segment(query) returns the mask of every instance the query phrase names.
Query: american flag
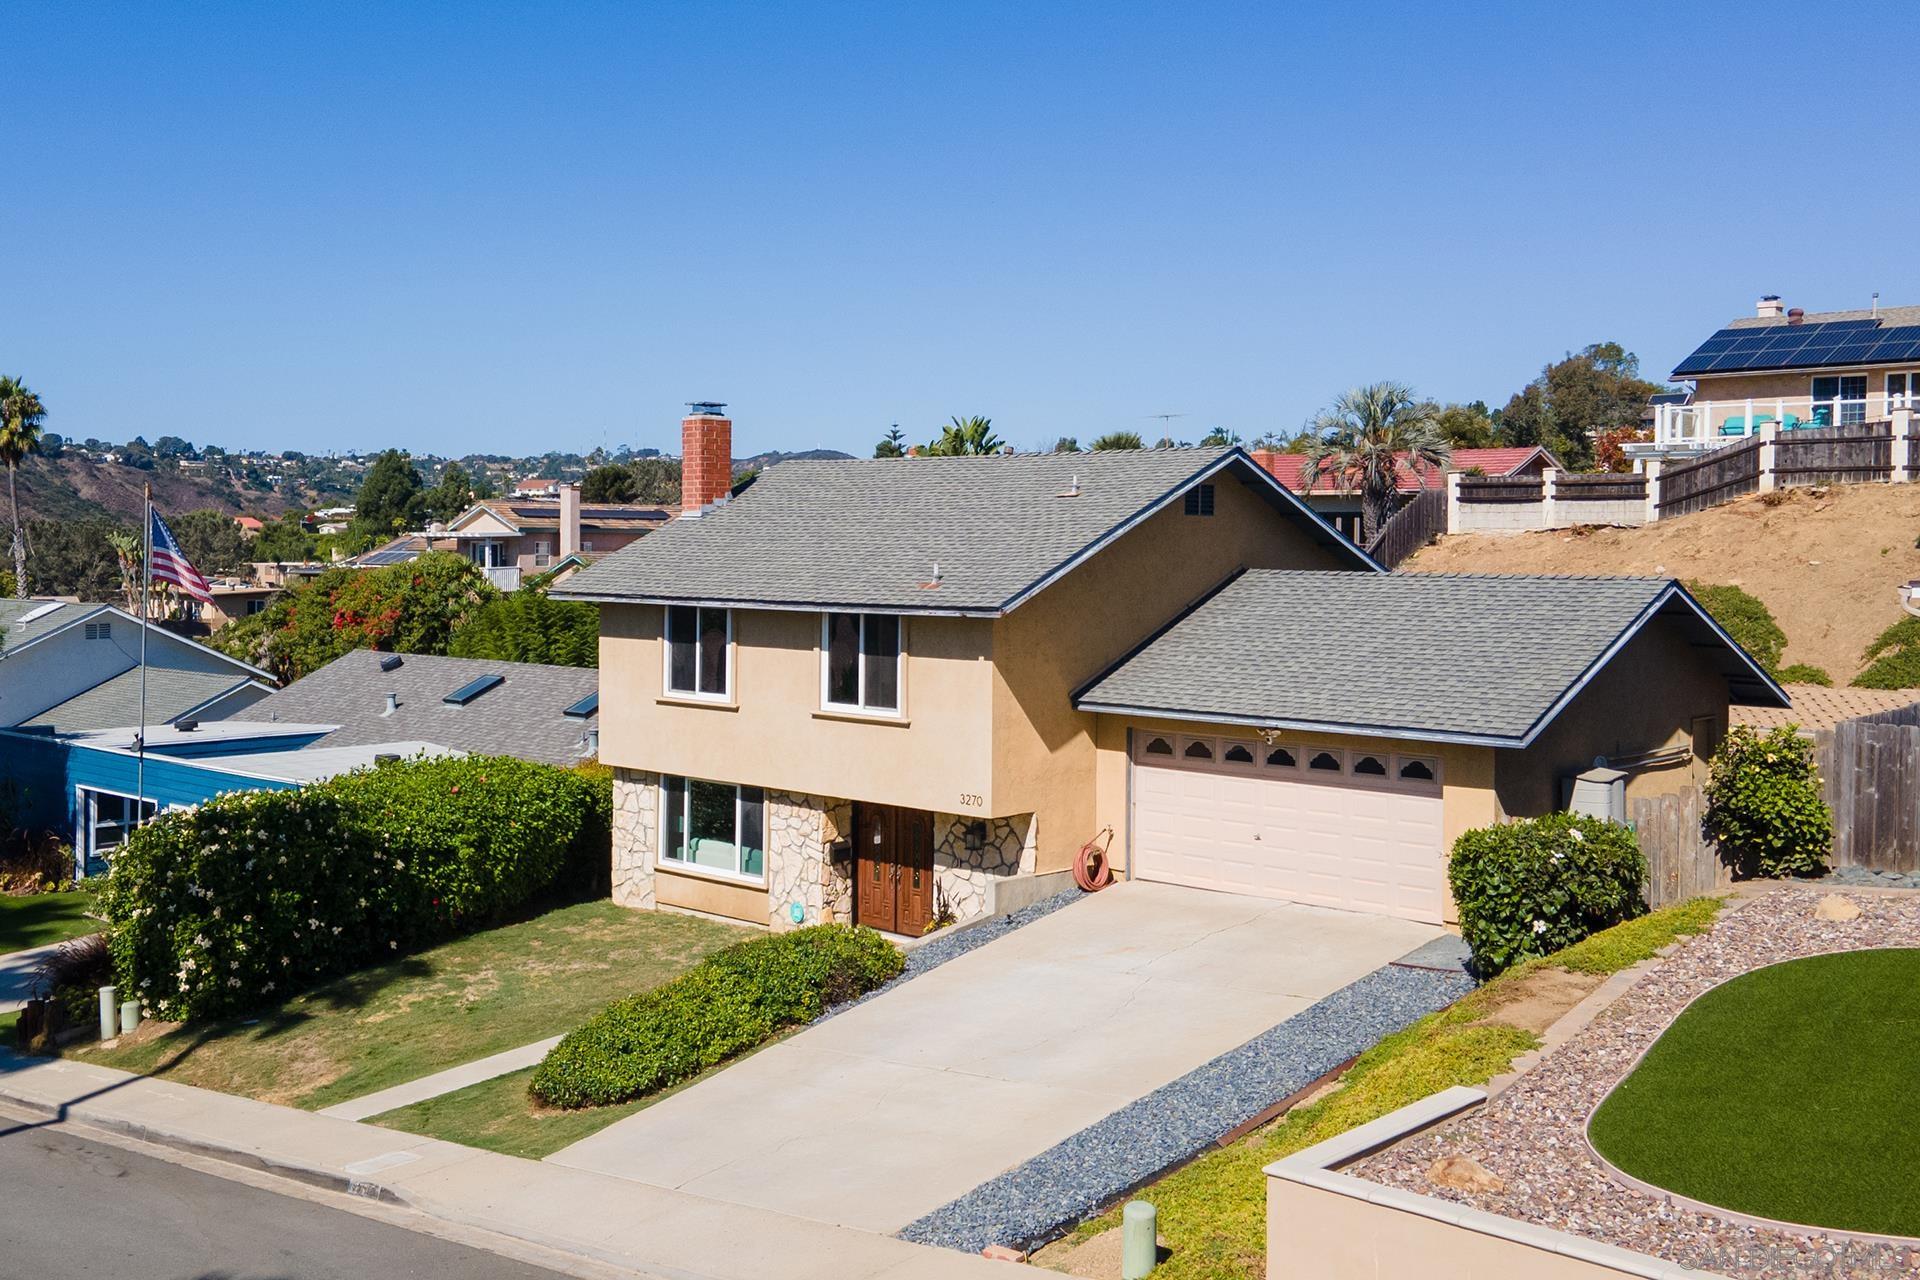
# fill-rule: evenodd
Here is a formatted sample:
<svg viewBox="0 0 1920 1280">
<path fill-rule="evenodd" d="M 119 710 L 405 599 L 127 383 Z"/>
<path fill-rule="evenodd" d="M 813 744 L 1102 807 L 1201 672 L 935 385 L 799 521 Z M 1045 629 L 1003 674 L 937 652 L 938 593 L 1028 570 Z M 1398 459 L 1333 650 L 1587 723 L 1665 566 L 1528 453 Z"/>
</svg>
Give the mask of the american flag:
<svg viewBox="0 0 1920 1280">
<path fill-rule="evenodd" d="M 182 552 L 170 530 L 157 511 L 150 508 L 150 574 L 153 579 L 173 583 L 186 594 L 204 603 L 211 604 L 212 598 L 208 582 L 191 564 Z"/>
</svg>

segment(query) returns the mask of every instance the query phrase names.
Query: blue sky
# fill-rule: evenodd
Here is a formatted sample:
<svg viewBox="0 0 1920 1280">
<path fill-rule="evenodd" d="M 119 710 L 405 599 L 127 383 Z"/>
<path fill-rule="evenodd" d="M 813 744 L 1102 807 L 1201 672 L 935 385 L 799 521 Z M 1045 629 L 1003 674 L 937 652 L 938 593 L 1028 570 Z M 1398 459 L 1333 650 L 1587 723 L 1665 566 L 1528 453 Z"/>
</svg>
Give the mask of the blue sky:
<svg viewBox="0 0 1920 1280">
<path fill-rule="evenodd" d="M 0 23 L 10 62 L 0 126 L 10 180 L 0 204 L 0 370 L 22 374 L 50 405 L 49 429 L 75 438 L 173 434 L 233 446 L 491 451 L 676 445 L 681 403 L 708 397 L 732 404 L 738 452 L 828 445 L 864 453 L 891 422 L 924 439 L 950 414 L 984 414 L 1022 446 L 1123 428 L 1197 436 L 1208 427 L 1291 430 L 1348 384 L 1392 376 L 1436 397 L 1501 402 L 1550 358 L 1601 338 L 1626 342 L 1656 377 L 1764 291 L 1811 309 L 1920 302 L 1912 232 L 1920 199 L 1911 112 L 1875 75 L 1904 75 L 1920 42 L 1920 5 L 1721 5 L 914 5 L 40 4 L 9 5 Z"/>
</svg>

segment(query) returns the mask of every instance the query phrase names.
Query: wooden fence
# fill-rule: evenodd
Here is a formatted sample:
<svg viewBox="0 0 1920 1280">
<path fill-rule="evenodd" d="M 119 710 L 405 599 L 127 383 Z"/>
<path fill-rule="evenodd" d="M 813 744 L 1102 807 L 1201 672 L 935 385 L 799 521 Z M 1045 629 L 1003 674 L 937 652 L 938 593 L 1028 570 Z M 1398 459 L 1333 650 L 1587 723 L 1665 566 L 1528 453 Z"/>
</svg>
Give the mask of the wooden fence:
<svg viewBox="0 0 1920 1280">
<path fill-rule="evenodd" d="M 1544 481 L 1540 476 L 1527 475 L 1504 477 L 1476 475 L 1461 475 L 1458 486 L 1459 500 L 1464 503 L 1540 503 L 1544 495 Z"/>
<path fill-rule="evenodd" d="M 1646 895 L 1648 905 L 1656 909 L 1719 891 L 1731 885 L 1731 871 L 1719 856 L 1718 849 L 1704 834 L 1705 802 L 1700 790 L 1691 786 L 1677 793 L 1633 800 L 1630 814 L 1650 870 Z"/>
<path fill-rule="evenodd" d="M 1723 447 L 1694 462 L 1662 471 L 1659 477 L 1659 492 L 1656 505 L 1660 517 L 1665 519 L 1706 509 L 1759 489 L 1761 439 L 1755 438 L 1743 444 Z"/>
<path fill-rule="evenodd" d="M 1384 567 L 1392 570 L 1447 529 L 1447 493 L 1440 489 L 1423 489 L 1386 521 L 1365 551 Z"/>
<path fill-rule="evenodd" d="M 1772 474 L 1780 485 L 1804 485 L 1879 482 L 1893 478 L 1893 429 L 1890 420 L 1821 428 L 1801 429 L 1780 433 L 1775 444 Z"/>
<path fill-rule="evenodd" d="M 1920 871 L 1920 707 L 1911 707 L 1842 722 L 1814 736 L 1816 759 L 1834 822 L 1833 865 L 1906 873 Z"/>
<path fill-rule="evenodd" d="M 1624 473 L 1599 473 L 1595 474 L 1567 473 L 1556 477 L 1555 501 L 1645 501 L 1648 479 L 1644 474 Z"/>
</svg>

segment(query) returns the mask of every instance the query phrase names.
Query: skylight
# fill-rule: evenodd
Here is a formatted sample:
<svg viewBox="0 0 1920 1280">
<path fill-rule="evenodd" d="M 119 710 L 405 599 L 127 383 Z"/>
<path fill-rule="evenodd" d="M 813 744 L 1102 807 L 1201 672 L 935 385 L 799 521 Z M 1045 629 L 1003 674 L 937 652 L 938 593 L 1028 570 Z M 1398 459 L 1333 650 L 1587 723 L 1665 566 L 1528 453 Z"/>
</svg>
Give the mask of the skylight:
<svg viewBox="0 0 1920 1280">
<path fill-rule="evenodd" d="M 563 715 L 570 717 L 583 718 L 591 716 L 597 712 L 598 702 L 598 692 L 596 691 L 564 709 Z"/>
<path fill-rule="evenodd" d="M 496 673 L 478 677 L 445 696 L 443 702 L 455 705 L 465 705 L 504 682 L 504 677 Z"/>
<path fill-rule="evenodd" d="M 63 608 L 64 604 L 56 601 L 40 605 L 22 616 L 18 621 L 23 624 L 46 616 Z"/>
</svg>

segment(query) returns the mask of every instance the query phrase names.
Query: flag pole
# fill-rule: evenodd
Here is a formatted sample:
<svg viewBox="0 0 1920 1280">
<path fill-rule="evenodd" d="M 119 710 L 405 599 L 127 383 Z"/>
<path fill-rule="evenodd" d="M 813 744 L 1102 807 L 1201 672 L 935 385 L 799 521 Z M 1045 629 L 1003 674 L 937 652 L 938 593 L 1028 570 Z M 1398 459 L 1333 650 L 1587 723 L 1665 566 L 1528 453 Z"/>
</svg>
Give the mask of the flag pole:
<svg viewBox="0 0 1920 1280">
<path fill-rule="evenodd" d="M 140 655 L 139 726 L 136 742 L 136 800 L 133 825 L 140 826 L 144 808 L 144 764 L 147 709 L 147 635 L 151 596 L 152 535 L 153 520 L 152 515 L 151 482 L 147 482 L 144 490 L 142 539 L 144 548 L 140 616 L 141 632 Z"/>
</svg>

